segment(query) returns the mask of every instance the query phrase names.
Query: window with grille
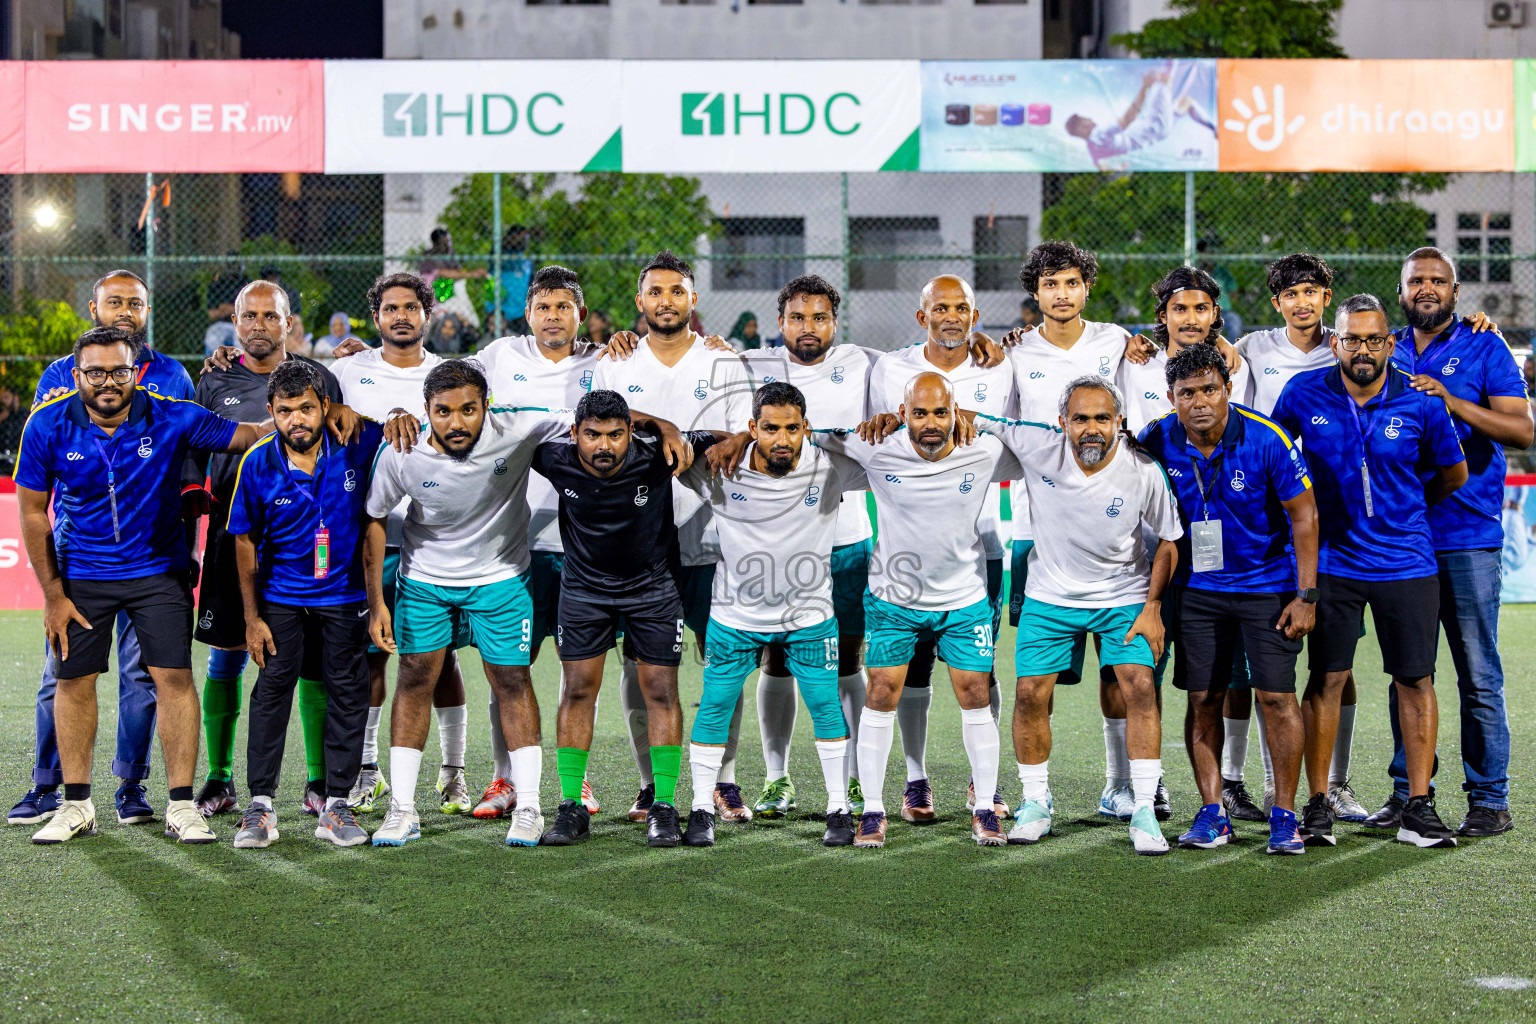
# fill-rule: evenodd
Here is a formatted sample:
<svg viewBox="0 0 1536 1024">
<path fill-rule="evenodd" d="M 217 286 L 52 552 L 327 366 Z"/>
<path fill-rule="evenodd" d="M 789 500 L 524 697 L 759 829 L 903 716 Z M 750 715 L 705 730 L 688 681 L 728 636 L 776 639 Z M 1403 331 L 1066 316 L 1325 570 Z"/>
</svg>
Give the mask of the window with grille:
<svg viewBox="0 0 1536 1024">
<path fill-rule="evenodd" d="M 849 285 L 853 290 L 919 290 L 937 271 L 932 268 L 941 261 L 932 263 L 906 258 L 923 255 L 938 255 L 943 249 L 938 216 L 879 216 L 875 217 L 849 217 L 850 254 Z"/>
<path fill-rule="evenodd" d="M 713 247 L 715 257 L 711 262 L 711 283 L 716 290 L 751 291 L 775 291 L 804 272 L 804 218 L 730 217 L 720 222 L 722 232 Z"/>
<path fill-rule="evenodd" d="M 1456 254 L 1459 280 L 1465 282 L 1508 283 L 1512 278 L 1509 257 L 1512 252 L 1511 219 L 1510 213 L 1476 213 L 1458 212 L 1456 219 Z"/>
<path fill-rule="evenodd" d="M 1028 249 L 1028 218 L 1021 216 L 987 216 L 975 218 L 973 227 L 974 283 L 975 290 L 1012 290 L 1017 283 L 1018 270 Z"/>
</svg>

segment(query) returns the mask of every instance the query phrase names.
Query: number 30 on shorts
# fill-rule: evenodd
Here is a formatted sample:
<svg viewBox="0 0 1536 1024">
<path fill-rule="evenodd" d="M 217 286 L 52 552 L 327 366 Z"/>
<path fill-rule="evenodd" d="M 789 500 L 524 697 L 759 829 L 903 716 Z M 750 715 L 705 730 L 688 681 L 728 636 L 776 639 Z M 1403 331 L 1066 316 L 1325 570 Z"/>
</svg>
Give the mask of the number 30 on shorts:
<svg viewBox="0 0 1536 1024">
<path fill-rule="evenodd" d="M 993 630 L 991 624 L 978 624 L 973 627 L 975 638 L 974 642 L 980 654 L 989 657 L 993 656 L 994 650 L 994 643 Z"/>
</svg>

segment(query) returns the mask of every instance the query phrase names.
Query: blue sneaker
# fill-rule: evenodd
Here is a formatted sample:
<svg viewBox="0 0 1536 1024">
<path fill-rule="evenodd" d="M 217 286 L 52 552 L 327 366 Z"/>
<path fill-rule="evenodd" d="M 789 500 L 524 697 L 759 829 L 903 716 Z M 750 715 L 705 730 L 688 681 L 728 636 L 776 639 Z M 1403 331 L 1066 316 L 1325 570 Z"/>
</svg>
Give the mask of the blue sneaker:
<svg viewBox="0 0 1536 1024">
<path fill-rule="evenodd" d="M 1270 812 L 1270 836 L 1266 852 L 1272 854 L 1302 855 L 1305 851 L 1305 843 L 1298 833 L 1298 820 L 1294 812 L 1275 807 Z"/>
<path fill-rule="evenodd" d="M 7 824 L 17 824 L 34 825 L 48 820 L 56 813 L 60 806 L 61 799 L 57 787 L 44 790 L 34 787 L 8 812 Z"/>
<path fill-rule="evenodd" d="M 147 795 L 141 780 L 132 780 L 124 779 L 116 792 L 115 801 L 119 824 L 134 824 L 154 821 L 154 812 L 147 799 Z"/>
<path fill-rule="evenodd" d="M 1230 821 L 1219 802 L 1202 806 L 1197 813 L 1191 828 L 1180 836 L 1177 841 L 1180 848 L 1193 849 L 1214 849 L 1227 844 L 1233 836 L 1233 829 Z"/>
</svg>

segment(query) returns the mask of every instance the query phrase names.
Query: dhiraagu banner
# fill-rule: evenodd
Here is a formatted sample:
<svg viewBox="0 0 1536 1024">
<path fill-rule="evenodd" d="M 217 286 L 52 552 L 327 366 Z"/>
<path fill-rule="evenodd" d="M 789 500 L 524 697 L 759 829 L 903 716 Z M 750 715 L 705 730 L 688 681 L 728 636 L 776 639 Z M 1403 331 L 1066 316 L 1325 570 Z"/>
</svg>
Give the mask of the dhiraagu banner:
<svg viewBox="0 0 1536 1024">
<path fill-rule="evenodd" d="M 920 105 L 919 64 L 915 61 L 721 61 L 625 61 L 623 71 L 623 169 L 628 172 L 715 172 L 916 170 Z"/>
<path fill-rule="evenodd" d="M 529 171 L 620 171 L 620 94 L 622 77 L 620 61 L 325 61 L 325 169 L 329 173 Z"/>
</svg>

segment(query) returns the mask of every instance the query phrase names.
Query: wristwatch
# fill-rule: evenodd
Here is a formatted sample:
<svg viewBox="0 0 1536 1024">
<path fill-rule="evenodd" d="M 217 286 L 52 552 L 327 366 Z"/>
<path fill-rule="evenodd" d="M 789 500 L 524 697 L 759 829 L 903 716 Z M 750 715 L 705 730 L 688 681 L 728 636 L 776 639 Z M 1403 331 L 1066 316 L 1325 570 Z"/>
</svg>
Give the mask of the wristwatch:
<svg viewBox="0 0 1536 1024">
<path fill-rule="evenodd" d="M 1296 597 L 1304 603 L 1315 604 L 1319 601 L 1319 590 L 1316 588 L 1309 588 L 1305 589 L 1298 589 Z"/>
</svg>

